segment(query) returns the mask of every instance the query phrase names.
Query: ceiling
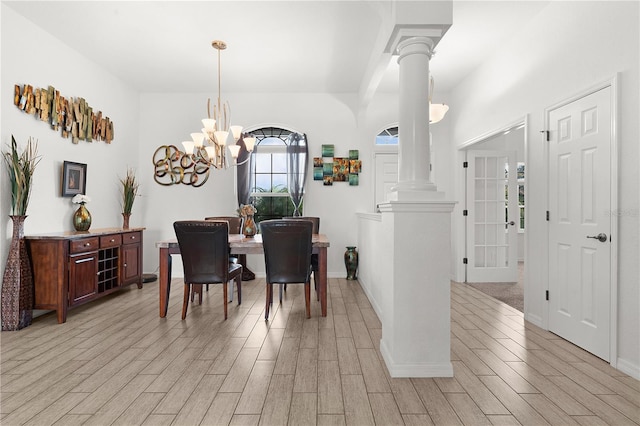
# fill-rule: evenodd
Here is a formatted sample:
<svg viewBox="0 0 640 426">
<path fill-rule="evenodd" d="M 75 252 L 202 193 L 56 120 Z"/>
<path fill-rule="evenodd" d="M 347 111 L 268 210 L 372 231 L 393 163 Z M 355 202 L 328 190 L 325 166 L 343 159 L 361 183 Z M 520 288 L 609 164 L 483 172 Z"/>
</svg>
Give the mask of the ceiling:
<svg viewBox="0 0 640 426">
<path fill-rule="evenodd" d="M 380 3 L 372 1 L 179 1 L 50 1 L 1 1 L 23 16 L 141 92 L 217 92 L 217 51 L 211 47 L 211 40 L 222 39 L 229 47 L 221 52 L 222 92 L 358 92 L 371 60 L 382 20 L 378 13 Z M 453 1 L 453 25 L 438 45 L 430 66 L 436 82 L 435 93 L 449 91 L 498 47 L 505 43 L 546 5 L 549 1 Z M 392 59 L 378 89 L 395 92 L 398 86 L 398 65 Z"/>
</svg>

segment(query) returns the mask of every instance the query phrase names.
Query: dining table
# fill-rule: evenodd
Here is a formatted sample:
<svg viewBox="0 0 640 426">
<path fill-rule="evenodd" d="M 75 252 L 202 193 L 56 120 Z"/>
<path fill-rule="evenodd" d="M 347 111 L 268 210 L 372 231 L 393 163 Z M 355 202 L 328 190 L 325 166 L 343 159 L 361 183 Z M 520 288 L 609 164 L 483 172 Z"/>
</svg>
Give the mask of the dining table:
<svg viewBox="0 0 640 426">
<path fill-rule="evenodd" d="M 170 239 L 156 242 L 156 246 L 159 250 L 159 311 L 160 317 L 165 318 L 168 310 L 168 304 L 171 287 L 171 273 L 172 255 L 180 254 L 180 248 L 177 239 Z M 313 253 L 318 255 L 318 275 L 319 295 L 321 307 L 321 313 L 323 317 L 327 317 L 327 250 L 330 245 L 328 237 L 324 234 L 313 234 L 312 239 Z M 257 234 L 252 237 L 247 237 L 241 234 L 229 234 L 228 238 L 230 251 L 235 254 L 264 254 L 261 234 Z"/>
</svg>

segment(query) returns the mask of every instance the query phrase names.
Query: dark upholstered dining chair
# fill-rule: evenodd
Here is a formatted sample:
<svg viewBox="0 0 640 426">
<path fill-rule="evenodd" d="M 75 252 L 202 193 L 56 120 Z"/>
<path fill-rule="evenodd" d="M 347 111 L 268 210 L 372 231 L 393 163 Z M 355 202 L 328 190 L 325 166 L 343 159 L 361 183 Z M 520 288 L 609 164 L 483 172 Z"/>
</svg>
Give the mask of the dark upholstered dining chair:
<svg viewBox="0 0 640 426">
<path fill-rule="evenodd" d="M 318 284 L 318 280 L 319 262 L 317 254 L 312 254 L 311 261 L 311 266 L 313 271 L 314 281 L 314 287 L 316 292 L 317 300 L 319 300 Z M 313 222 L 313 233 L 318 235 L 320 226 L 320 217 L 302 216 L 298 217 L 284 217 L 281 219 L 288 220 L 305 220 Z"/>
<path fill-rule="evenodd" d="M 212 284 L 219 283 L 223 284 L 224 310 L 224 318 L 227 319 L 227 283 L 235 279 L 238 290 L 238 304 L 241 304 L 241 287 L 242 265 L 235 263 L 229 262 L 229 248 L 228 244 L 229 224 L 224 221 L 195 221 L 180 221 L 174 222 L 174 228 L 180 249 L 183 265 L 185 286 L 182 313 L 182 319 L 185 319 L 192 287 L 196 285 L 200 290 L 199 304 L 202 304 L 201 289 L 202 284 Z"/>
<path fill-rule="evenodd" d="M 220 221 L 227 221 L 229 224 L 229 234 L 240 234 L 242 228 L 243 218 L 239 216 L 214 216 L 212 217 L 205 217 L 205 220 Z"/>
<path fill-rule="evenodd" d="M 259 223 L 263 241 L 266 278 L 266 296 L 265 319 L 269 319 L 269 311 L 273 298 L 273 284 L 305 283 L 305 301 L 307 318 L 310 318 L 310 282 L 313 224 L 309 221 L 267 220 Z"/>
<path fill-rule="evenodd" d="M 229 224 L 229 234 L 240 234 L 243 226 L 244 218 L 239 216 L 214 216 L 212 217 L 205 217 L 205 220 L 214 221 L 227 221 Z M 234 263 L 239 263 L 241 255 L 235 254 L 230 253 L 230 261 Z M 230 282 L 229 287 L 230 292 L 229 295 L 229 301 L 233 301 L 233 282 Z M 206 286 L 206 291 L 210 290 L 208 283 Z M 193 302 L 193 296 L 192 299 Z"/>
</svg>

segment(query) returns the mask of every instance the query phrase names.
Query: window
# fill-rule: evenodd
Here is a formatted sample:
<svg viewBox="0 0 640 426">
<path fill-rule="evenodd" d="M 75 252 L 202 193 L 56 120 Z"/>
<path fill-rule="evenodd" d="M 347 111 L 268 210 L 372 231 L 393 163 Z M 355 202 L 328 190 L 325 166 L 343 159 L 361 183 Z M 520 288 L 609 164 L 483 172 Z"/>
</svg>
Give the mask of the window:
<svg viewBox="0 0 640 426">
<path fill-rule="evenodd" d="M 251 155 L 250 174 L 250 194 L 257 211 L 255 218 L 256 222 L 293 215 L 294 207 L 289 195 L 287 169 L 287 145 L 288 137 L 294 131 L 273 127 L 256 129 L 250 132 L 256 137 L 256 148 Z"/>
<path fill-rule="evenodd" d="M 519 231 L 524 233 L 525 225 L 525 163 L 517 163 L 517 179 L 518 197 L 519 219 Z"/>
<path fill-rule="evenodd" d="M 391 127 L 380 132 L 376 137 L 375 144 L 379 146 L 382 145 L 391 146 L 395 145 L 396 147 L 398 144 L 398 126 L 394 127 Z"/>
<path fill-rule="evenodd" d="M 517 162 L 517 184 L 518 206 L 518 232 L 524 232 L 525 228 L 525 163 Z M 508 223 L 508 185 L 505 184 L 505 219 Z M 505 178 L 508 178 L 508 166 L 505 162 Z"/>
</svg>

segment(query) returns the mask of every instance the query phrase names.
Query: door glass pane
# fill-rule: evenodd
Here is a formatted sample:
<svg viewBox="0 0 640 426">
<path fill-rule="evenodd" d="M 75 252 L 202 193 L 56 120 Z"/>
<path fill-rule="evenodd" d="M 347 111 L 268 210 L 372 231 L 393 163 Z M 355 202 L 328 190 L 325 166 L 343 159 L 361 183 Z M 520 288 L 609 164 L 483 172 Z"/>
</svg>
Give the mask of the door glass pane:
<svg viewBox="0 0 640 426">
<path fill-rule="evenodd" d="M 502 213 L 500 212 L 499 214 L 497 206 L 499 205 L 495 202 L 487 202 L 486 205 L 487 222 L 496 223 L 499 216 L 502 217 Z"/>
<path fill-rule="evenodd" d="M 494 245 L 498 243 L 497 238 L 497 234 L 496 229 L 499 226 L 495 225 L 486 225 L 486 244 Z"/>
<path fill-rule="evenodd" d="M 496 178 L 500 175 L 498 175 L 497 163 L 497 158 L 493 157 L 487 157 L 486 160 L 486 176 L 489 178 Z"/>
<path fill-rule="evenodd" d="M 485 266 L 488 267 L 494 267 L 498 266 L 497 263 L 497 249 L 496 247 L 488 246 L 490 247 L 486 247 L 485 256 Z"/>
<path fill-rule="evenodd" d="M 476 246 L 475 249 L 475 257 L 474 266 L 477 267 L 484 267 L 485 265 L 484 247 L 480 247 Z"/>
<path fill-rule="evenodd" d="M 489 180 L 491 181 L 487 181 L 487 188 L 486 199 L 489 200 L 497 200 L 498 198 L 498 194 L 499 192 L 496 186 L 495 180 Z"/>
<path fill-rule="evenodd" d="M 475 225 L 475 241 L 477 245 L 483 245 L 486 243 L 485 234 L 485 225 L 483 225 L 477 224 L 479 225 Z"/>
<path fill-rule="evenodd" d="M 485 175 L 485 159 L 483 158 L 475 158 L 475 177 L 484 177 Z"/>
<path fill-rule="evenodd" d="M 475 205 L 475 211 L 474 209 L 475 217 L 475 222 L 478 223 L 482 223 L 486 222 L 485 209 L 485 203 L 483 202 L 476 202 Z"/>
<path fill-rule="evenodd" d="M 485 180 L 481 179 L 476 179 L 475 182 L 475 199 L 478 200 L 485 200 L 486 198 L 485 185 Z"/>
</svg>

